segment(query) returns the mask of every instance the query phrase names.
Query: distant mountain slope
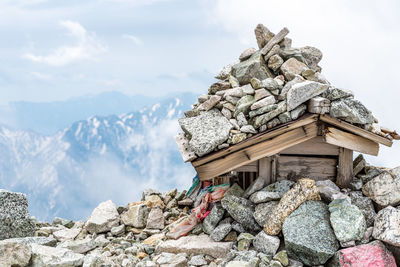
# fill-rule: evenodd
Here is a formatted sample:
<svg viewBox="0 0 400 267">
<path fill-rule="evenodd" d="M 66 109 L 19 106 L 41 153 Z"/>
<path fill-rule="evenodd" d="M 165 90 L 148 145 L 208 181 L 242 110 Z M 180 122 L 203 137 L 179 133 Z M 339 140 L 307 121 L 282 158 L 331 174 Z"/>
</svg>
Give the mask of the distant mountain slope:
<svg viewBox="0 0 400 267">
<path fill-rule="evenodd" d="M 180 130 L 176 119 L 183 115 L 183 111 L 189 109 L 189 103 L 193 103 L 193 95 L 187 94 L 161 101 L 141 110 L 121 115 L 93 116 L 86 120 L 76 121 L 69 127 L 50 136 L 41 135 L 31 131 L 13 130 L 5 126 L 0 126 L 0 188 L 23 192 L 28 195 L 31 213 L 41 219 L 50 219 L 56 216 L 78 219 L 85 218 L 100 201 L 111 199 L 120 205 L 140 199 L 139 193 L 145 188 L 151 187 L 165 190 L 174 187 L 188 187 L 195 172 L 190 166 L 183 164 L 173 137 Z"/>
</svg>

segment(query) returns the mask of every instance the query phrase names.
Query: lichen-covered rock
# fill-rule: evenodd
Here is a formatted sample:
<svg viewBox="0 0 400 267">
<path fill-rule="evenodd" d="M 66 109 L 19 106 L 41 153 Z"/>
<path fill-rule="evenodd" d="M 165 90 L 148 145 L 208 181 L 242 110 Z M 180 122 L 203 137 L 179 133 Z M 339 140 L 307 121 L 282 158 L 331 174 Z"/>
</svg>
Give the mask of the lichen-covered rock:
<svg viewBox="0 0 400 267">
<path fill-rule="evenodd" d="M 250 200 L 254 203 L 257 204 L 266 202 L 274 200 L 279 200 L 281 197 L 279 193 L 275 192 L 261 191 L 259 191 L 254 193 L 250 196 Z"/>
<path fill-rule="evenodd" d="M 128 210 L 125 212 L 121 214 L 121 220 L 124 224 L 128 226 L 132 226 L 136 228 L 143 228 L 145 227 L 147 223 L 147 219 L 150 212 L 150 208 L 145 204 L 143 202 L 141 203 L 132 203 L 128 205 Z M 172 203 L 172 201 L 169 202 Z"/>
<path fill-rule="evenodd" d="M 236 183 L 235 183 L 225 192 L 224 196 L 233 195 L 240 197 L 242 197 L 242 196 L 244 192 L 244 190 Z"/>
<path fill-rule="evenodd" d="M 179 119 L 179 123 L 182 128 L 187 134 L 191 136 L 189 143 L 190 146 L 193 150 L 198 156 L 202 156 L 214 150 L 217 146 L 221 144 L 227 140 L 229 136 L 229 132 L 233 127 L 229 120 L 224 117 L 218 110 L 214 109 L 202 113 L 198 116 L 189 118 L 183 118 Z"/>
<path fill-rule="evenodd" d="M 330 202 L 335 199 L 334 198 L 333 196 L 336 194 L 340 193 L 340 189 L 335 183 L 330 180 L 323 180 L 321 181 L 316 181 L 316 185 L 318 188 L 319 193 L 321 197 L 324 201 Z"/>
<path fill-rule="evenodd" d="M 8 240 L 3 240 L 5 241 L 0 241 L 0 266 L 4 267 L 13 266 L 26 266 L 29 264 L 31 257 L 31 249 L 29 245 L 21 243 L 15 242 L 11 242 Z"/>
<path fill-rule="evenodd" d="M 343 98 L 349 98 L 354 97 L 354 96 L 353 92 L 349 91 L 350 90 L 341 89 L 334 87 L 330 86 L 323 94 L 322 96 L 325 98 L 329 99 L 330 101 L 334 101 Z"/>
<path fill-rule="evenodd" d="M 372 234 L 375 239 L 378 239 L 396 247 L 400 247 L 400 210 L 390 206 L 389 206 L 379 211 L 375 220 L 373 232 Z"/>
<path fill-rule="evenodd" d="M 278 249 L 280 244 L 280 240 L 278 237 L 274 236 L 267 235 L 264 231 L 260 231 L 255 237 L 253 241 L 253 245 L 256 250 L 260 252 L 264 253 L 268 255 L 275 255 Z"/>
<path fill-rule="evenodd" d="M 114 203 L 110 200 L 108 200 L 99 204 L 94 210 L 86 222 L 85 227 L 86 225 L 86 230 L 90 233 L 100 233 L 110 231 L 112 227 L 119 225 L 120 217 L 117 208 Z"/>
<path fill-rule="evenodd" d="M 246 60 L 252 56 L 257 50 L 254 48 L 247 48 L 247 49 L 243 51 L 239 57 L 239 60 L 242 61 Z"/>
<path fill-rule="evenodd" d="M 257 42 L 259 49 L 262 49 L 271 39 L 275 34 L 273 33 L 266 27 L 262 24 L 258 24 L 254 30 Z"/>
<path fill-rule="evenodd" d="M 262 80 L 273 76 L 269 72 L 265 63 L 263 56 L 260 51 L 257 51 L 248 59 L 232 66 L 232 70 L 231 74 L 236 77 L 241 85 L 248 84 L 253 77 Z"/>
<path fill-rule="evenodd" d="M 267 219 L 269 215 L 272 211 L 278 204 L 280 202 L 276 201 L 269 201 L 271 202 L 262 203 L 258 205 L 255 207 L 255 211 L 253 214 L 253 216 L 257 223 L 262 227 L 264 226 L 267 221 Z"/>
<path fill-rule="evenodd" d="M 242 113 L 246 116 L 249 112 L 251 107 L 255 101 L 254 98 L 254 96 L 250 95 L 246 95 L 239 99 L 239 100 L 236 105 L 234 113 L 234 117 L 237 117 L 238 115 L 238 114 Z"/>
<path fill-rule="evenodd" d="M 250 184 L 250 185 L 245 191 L 243 194 L 244 199 L 245 198 L 248 198 L 254 193 L 262 189 L 264 185 L 265 181 L 265 178 L 261 176 L 260 176 L 255 180 Z"/>
<path fill-rule="evenodd" d="M 304 71 L 309 69 L 308 66 L 303 63 L 299 61 L 294 58 L 290 58 L 287 60 L 282 64 L 280 68 L 282 72 L 286 79 L 290 81 L 291 80 L 297 75 L 299 75 Z"/>
<path fill-rule="evenodd" d="M 359 208 L 364 215 L 366 222 L 367 227 L 373 226 L 375 218 L 376 218 L 376 213 L 372 202 L 371 199 L 362 195 L 362 192 L 356 191 L 352 191 L 354 192 L 350 192 L 349 196 L 351 200 L 351 203 Z"/>
<path fill-rule="evenodd" d="M 211 232 L 210 237 L 215 241 L 222 241 L 229 233 L 232 229 L 232 225 L 229 223 L 221 223 Z"/>
<path fill-rule="evenodd" d="M 20 193 L 16 193 L 0 189 L 0 240 L 11 238 L 20 237 L 33 236 L 35 229 L 35 225 L 30 216 L 28 210 L 28 202 L 25 194 Z"/>
<path fill-rule="evenodd" d="M 81 254 L 75 253 L 68 249 L 62 248 L 56 248 L 44 246 L 34 244 L 30 247 L 32 247 L 32 255 L 31 262 L 33 267 L 46 266 L 80 266 L 83 264 L 84 256 L 85 255 Z"/>
<path fill-rule="evenodd" d="M 297 83 L 292 86 L 287 93 L 287 110 L 290 111 L 294 109 L 308 100 L 324 92 L 328 87 L 328 85 L 317 82 L 311 81 L 305 81 L 303 82 Z"/>
<path fill-rule="evenodd" d="M 295 183 L 293 181 L 285 180 L 281 180 L 274 183 L 268 185 L 262 189 L 262 191 L 271 192 L 275 192 L 279 194 L 281 198 L 282 196 L 288 192 Z"/>
<path fill-rule="evenodd" d="M 370 243 L 348 248 L 342 249 L 337 252 L 330 262 L 328 266 L 343 267 L 358 266 L 391 267 L 396 267 L 395 259 L 391 253 L 385 247 L 380 241 L 377 240 Z"/>
<path fill-rule="evenodd" d="M 267 113 L 261 115 L 254 118 L 254 121 L 253 126 L 257 129 L 264 124 L 265 124 L 282 113 L 283 113 L 287 110 L 287 106 L 286 101 L 282 101 L 278 103 L 276 108 L 273 110 Z M 263 108 L 270 107 L 268 106 L 267 106 Z"/>
<path fill-rule="evenodd" d="M 283 233 L 287 252 L 290 257 L 299 260 L 304 263 L 311 266 L 325 264 L 330 257 L 332 257 L 339 247 L 337 240 L 329 222 L 329 214 L 327 205 L 319 201 L 311 201 L 313 200 L 305 202 L 287 217 L 283 225 Z"/>
<path fill-rule="evenodd" d="M 322 58 L 322 52 L 318 49 L 314 47 L 308 46 L 304 46 L 306 47 L 298 48 L 291 48 L 287 49 L 287 48 L 280 51 L 280 56 L 286 59 L 292 58 L 292 57 L 301 62 L 305 64 L 310 68 L 316 71 L 320 71 L 319 70 L 318 64 Z"/>
<path fill-rule="evenodd" d="M 349 98 L 345 98 L 330 102 L 331 103 L 330 115 L 333 117 L 339 118 L 351 123 L 362 124 L 372 124 L 374 121 L 372 114 L 360 101 Z"/>
<path fill-rule="evenodd" d="M 337 239 L 341 242 L 346 242 L 358 240 L 361 240 L 366 230 L 366 223 L 365 218 L 363 214 L 357 206 L 350 204 L 347 200 L 343 199 L 338 199 L 333 201 L 329 204 L 330 218 L 331 224 Z"/>
<path fill-rule="evenodd" d="M 253 217 L 254 208 L 251 204 L 251 202 L 243 198 L 238 197 L 231 195 L 223 198 L 221 201 L 223 208 L 229 213 L 231 217 L 239 223 L 247 230 L 250 232 L 257 232 L 261 230 L 257 223 Z"/>
<path fill-rule="evenodd" d="M 211 210 L 208 216 L 204 219 L 203 224 L 203 231 L 208 234 L 212 234 L 211 233 L 222 219 L 225 213 L 225 211 L 220 203 L 218 203 L 214 205 L 214 206 Z M 227 194 L 229 195 L 225 195 L 225 197 L 226 197 L 234 194 Z"/>
<path fill-rule="evenodd" d="M 307 179 L 303 178 L 298 180 L 296 184 L 282 197 L 279 203 L 276 208 L 272 211 L 268 217 L 267 221 L 264 226 L 264 230 L 267 234 L 272 235 L 277 235 L 281 231 L 283 223 L 287 217 L 303 203 L 308 200 L 320 200 L 317 187 L 315 186 L 315 182 L 311 179 Z"/>
<path fill-rule="evenodd" d="M 362 187 L 362 191 L 365 195 L 369 197 L 375 202 L 381 206 L 385 207 L 389 205 L 395 206 L 400 204 L 400 177 L 394 177 L 388 172 L 383 172 L 368 182 Z"/>
<path fill-rule="evenodd" d="M 232 67 L 233 66 L 238 63 L 239 63 L 239 60 L 236 61 L 227 65 L 223 67 L 220 71 L 215 77 L 216 79 L 223 80 L 227 79 L 230 73 L 231 73 Z"/>
</svg>

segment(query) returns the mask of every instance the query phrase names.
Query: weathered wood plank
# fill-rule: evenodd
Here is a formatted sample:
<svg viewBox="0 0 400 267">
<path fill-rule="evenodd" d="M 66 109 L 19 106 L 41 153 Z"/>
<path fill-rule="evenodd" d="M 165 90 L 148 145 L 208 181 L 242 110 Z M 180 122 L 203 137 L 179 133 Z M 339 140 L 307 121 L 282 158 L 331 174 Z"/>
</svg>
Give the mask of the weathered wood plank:
<svg viewBox="0 0 400 267">
<path fill-rule="evenodd" d="M 263 177 L 264 179 L 264 185 L 267 185 L 271 183 L 271 157 L 266 157 L 258 160 L 259 164 L 259 171 L 258 169 L 259 176 Z"/>
<path fill-rule="evenodd" d="M 320 115 L 320 120 L 341 128 L 368 139 L 373 141 L 384 145 L 390 147 L 392 146 L 392 141 L 388 139 L 365 130 L 346 122 L 337 119 L 329 116 L 330 115 L 322 114 L 324 115 Z"/>
<path fill-rule="evenodd" d="M 251 146 L 218 159 L 195 168 L 199 176 L 200 180 L 207 180 L 252 162 L 262 158 L 274 155 L 289 147 L 308 140 L 316 136 L 317 134 L 317 127 L 316 123 L 312 123 L 305 126 L 293 130 L 260 143 L 255 144 Z"/>
<path fill-rule="evenodd" d="M 353 178 L 353 151 L 345 148 L 340 148 L 338 164 L 338 173 L 336 183 L 339 187 L 343 188 L 347 188 L 351 182 Z"/>
<path fill-rule="evenodd" d="M 237 151 L 241 150 L 245 148 L 272 138 L 292 130 L 309 124 L 314 122 L 318 120 L 318 115 L 314 114 L 307 114 L 301 119 L 281 125 L 274 129 L 260 133 L 236 145 L 231 146 L 225 149 L 218 151 L 206 156 L 197 159 L 191 162 L 194 167 L 199 166 Z"/>
<path fill-rule="evenodd" d="M 318 136 L 305 142 L 291 147 L 284 150 L 279 153 L 283 154 L 306 155 L 324 155 L 335 156 L 339 155 L 339 147 L 334 145 L 329 144 L 325 142 L 322 136 Z"/>
<path fill-rule="evenodd" d="M 251 163 L 242 166 L 238 168 L 234 169 L 234 171 L 239 172 L 258 172 L 259 168 L 258 167 L 258 161 L 253 161 L 255 162 L 249 162 Z"/>
<path fill-rule="evenodd" d="M 181 155 L 184 162 L 192 161 L 197 158 L 197 157 L 190 147 L 189 144 L 188 140 L 185 138 L 184 133 L 180 133 L 175 136 L 175 140 L 177 144 Z"/>
<path fill-rule="evenodd" d="M 333 127 L 328 127 L 324 134 L 324 138 L 327 143 L 334 145 L 363 153 L 372 155 L 377 156 L 379 152 L 379 144 L 366 138 L 349 133 L 340 130 Z"/>
<path fill-rule="evenodd" d="M 327 179 L 332 180 L 336 179 L 338 159 L 334 158 L 311 157 L 293 156 L 287 156 L 281 155 L 277 160 L 277 180 L 281 180 L 286 179 L 290 180 L 295 181 L 301 178 L 310 178 L 316 180 L 325 180 Z"/>
</svg>

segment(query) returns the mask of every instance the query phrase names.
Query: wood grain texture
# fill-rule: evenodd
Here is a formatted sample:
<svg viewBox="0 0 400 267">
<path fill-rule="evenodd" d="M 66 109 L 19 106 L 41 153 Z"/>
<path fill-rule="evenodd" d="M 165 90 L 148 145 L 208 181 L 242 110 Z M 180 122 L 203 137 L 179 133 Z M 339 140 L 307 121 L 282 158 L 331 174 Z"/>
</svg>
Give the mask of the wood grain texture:
<svg viewBox="0 0 400 267">
<path fill-rule="evenodd" d="M 379 152 L 379 144 L 366 138 L 342 131 L 336 128 L 332 127 L 328 127 L 325 131 L 324 136 L 324 140 L 329 144 L 335 145 L 341 147 L 367 154 L 377 156 Z"/>
<path fill-rule="evenodd" d="M 370 140 L 384 145 L 390 147 L 392 146 L 392 141 L 388 139 L 365 130 L 346 122 L 339 120 L 328 115 L 324 114 L 325 115 L 320 115 L 319 119 L 330 124 L 338 127 L 351 132 L 360 136 L 366 138 Z"/>
<path fill-rule="evenodd" d="M 299 144 L 286 149 L 280 152 L 281 154 L 308 155 L 322 155 L 335 156 L 339 155 L 339 147 L 337 146 L 326 143 L 323 137 L 322 136 L 318 136 L 314 138 Z"/>
<path fill-rule="evenodd" d="M 336 181 L 336 183 L 339 187 L 344 188 L 348 188 L 348 187 L 351 182 L 353 178 L 353 151 L 345 148 L 340 148 L 339 154 L 338 165 L 338 173 Z"/>
<path fill-rule="evenodd" d="M 271 157 L 266 157 L 258 160 L 259 163 L 258 168 L 259 166 L 258 175 L 264 178 L 264 185 L 267 185 L 271 183 Z"/>
</svg>

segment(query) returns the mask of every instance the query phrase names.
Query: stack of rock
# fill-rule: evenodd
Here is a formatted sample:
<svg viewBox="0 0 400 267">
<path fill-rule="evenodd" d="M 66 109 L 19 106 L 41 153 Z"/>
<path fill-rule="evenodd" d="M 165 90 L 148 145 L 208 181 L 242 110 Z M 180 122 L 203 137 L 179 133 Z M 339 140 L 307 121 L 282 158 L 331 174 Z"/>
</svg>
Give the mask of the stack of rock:
<svg viewBox="0 0 400 267">
<path fill-rule="evenodd" d="M 337 88 L 329 83 L 321 73 L 321 68 L 318 64 L 322 58 L 322 53 L 318 48 L 307 46 L 300 48 L 291 48 L 291 40 L 287 36 L 289 32 L 287 28 L 283 28 L 279 33 L 275 34 L 270 31 L 260 23 L 255 29 L 255 34 L 259 50 L 252 48 L 247 49 L 239 56 L 239 60 L 224 67 L 216 77 L 219 81 L 211 85 L 206 95 L 201 95 L 193 106 L 192 110 L 185 112 L 185 117 L 179 120 L 181 127 L 185 133 L 184 137 L 191 153 L 185 160 L 190 161 L 216 150 L 222 149 L 238 143 L 260 132 L 297 119 L 305 113 L 328 114 L 333 117 L 341 119 L 377 134 L 391 139 L 400 137 L 397 133 L 380 127 L 370 111 L 360 101 L 355 100 L 352 92 Z"/>
<path fill-rule="evenodd" d="M 256 179 L 245 191 L 236 183 L 228 189 L 221 200 L 214 203 L 208 216 L 188 234 L 176 240 L 167 240 L 168 232 L 190 215 L 189 207 L 193 202 L 184 198 L 185 193 L 174 190 L 164 193 L 153 190 L 145 190 L 142 201 L 130 203 L 125 207 L 117 207 L 110 200 L 100 204 L 86 221 L 73 221 L 57 218 L 51 223 L 36 222 L 36 228 L 26 209 L 27 203 L 24 195 L 0 190 L 0 230 L 0 266 L 183 266 L 265 267 L 270 266 L 314 266 L 318 265 L 335 266 L 377 266 L 394 267 L 400 263 L 400 167 L 392 169 L 370 166 L 361 155 L 354 162 L 355 177 L 349 188 L 340 190 L 331 180 L 316 181 L 304 178 L 296 182 L 284 180 L 263 187 L 263 179 Z"/>
</svg>

